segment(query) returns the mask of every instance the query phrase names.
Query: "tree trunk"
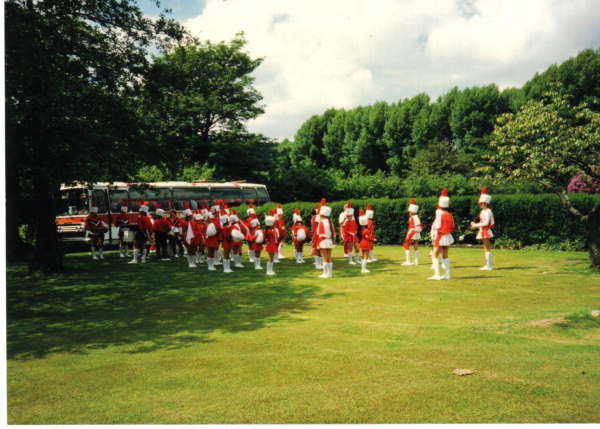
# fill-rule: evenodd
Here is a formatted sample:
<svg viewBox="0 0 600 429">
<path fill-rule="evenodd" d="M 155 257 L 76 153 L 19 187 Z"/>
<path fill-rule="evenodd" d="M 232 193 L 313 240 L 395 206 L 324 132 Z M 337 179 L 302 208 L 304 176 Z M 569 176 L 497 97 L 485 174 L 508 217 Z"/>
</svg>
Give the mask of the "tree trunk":
<svg viewBox="0 0 600 429">
<path fill-rule="evenodd" d="M 584 228 L 589 248 L 589 255 L 592 266 L 599 270 L 600 270 L 600 204 L 592 210 L 590 214 L 582 219 L 582 224 Z"/>
<path fill-rule="evenodd" d="M 51 184 L 41 178 L 37 177 L 34 183 L 34 204 L 35 210 L 34 214 L 35 230 L 35 245 L 32 259 L 30 263 L 30 271 L 45 274 L 64 271 L 64 267 L 62 263 L 62 251 L 59 244 L 58 239 L 55 221 L 54 198 L 54 190 Z"/>
<path fill-rule="evenodd" d="M 6 253 L 7 262 L 21 262 L 26 261 L 30 251 L 30 246 L 25 243 L 19 232 L 21 224 L 27 222 L 27 218 L 24 212 L 24 202 L 21 196 L 21 189 L 16 165 L 11 162 L 15 159 L 9 156 L 10 153 L 9 142 L 7 142 L 6 153 L 7 151 L 6 178 Z"/>
</svg>

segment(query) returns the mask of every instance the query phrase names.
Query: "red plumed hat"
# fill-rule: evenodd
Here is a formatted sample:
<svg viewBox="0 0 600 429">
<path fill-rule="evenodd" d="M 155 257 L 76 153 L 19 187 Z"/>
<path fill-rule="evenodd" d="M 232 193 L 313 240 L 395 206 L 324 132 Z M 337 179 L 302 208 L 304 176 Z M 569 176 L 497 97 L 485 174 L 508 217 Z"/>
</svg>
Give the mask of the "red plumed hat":
<svg viewBox="0 0 600 429">
<path fill-rule="evenodd" d="M 447 190 L 448 189 L 444 188 L 439 199 L 439 203 L 438 203 L 441 208 L 448 208 L 449 206 L 449 198 L 447 195 Z"/>
<path fill-rule="evenodd" d="M 487 187 L 483 187 L 478 203 L 485 203 L 490 204 L 491 202 L 492 197 L 489 195 L 487 195 Z"/>
<path fill-rule="evenodd" d="M 445 188 L 444 187 L 441 193 L 442 198 L 443 197 L 447 197 L 447 189 Z"/>
<path fill-rule="evenodd" d="M 278 203 L 277 206 L 277 208 L 281 209 L 281 203 Z"/>
<path fill-rule="evenodd" d="M 352 204 L 350 200 L 347 205 L 347 208 L 352 208 Z"/>
<path fill-rule="evenodd" d="M 237 211 L 234 209 L 232 209 L 231 214 L 233 215 L 237 215 Z"/>
<path fill-rule="evenodd" d="M 363 209 L 360 209 L 359 212 L 359 216 L 364 216 L 364 212 Z"/>
<path fill-rule="evenodd" d="M 367 210 L 371 210 L 371 204 L 367 204 Z"/>
<path fill-rule="evenodd" d="M 321 207 L 326 205 L 326 199 L 324 198 L 322 198 L 321 203 Z"/>
<path fill-rule="evenodd" d="M 410 202 L 411 206 L 413 204 L 415 204 L 416 200 L 415 198 L 412 198 Z"/>
<path fill-rule="evenodd" d="M 486 194 L 487 192 L 487 187 L 483 187 L 482 191 L 481 189 L 481 194 Z"/>
<path fill-rule="evenodd" d="M 253 205 L 251 203 L 247 206 L 250 208 L 253 208 Z"/>
<path fill-rule="evenodd" d="M 298 209 L 299 208 L 295 208 L 295 214 L 299 216 L 300 216 L 300 213 Z"/>
</svg>

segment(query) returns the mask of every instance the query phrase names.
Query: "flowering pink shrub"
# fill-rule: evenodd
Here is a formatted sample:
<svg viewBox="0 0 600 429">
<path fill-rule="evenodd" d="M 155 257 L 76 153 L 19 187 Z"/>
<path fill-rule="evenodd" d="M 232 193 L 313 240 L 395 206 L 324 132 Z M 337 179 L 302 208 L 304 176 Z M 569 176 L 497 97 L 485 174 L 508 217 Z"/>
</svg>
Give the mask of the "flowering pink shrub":
<svg viewBox="0 0 600 429">
<path fill-rule="evenodd" d="M 596 194 L 600 193 L 600 180 L 594 180 L 587 176 L 582 173 L 580 173 L 573 178 L 569 184 L 567 188 L 569 193 L 578 193 L 580 192 L 592 194 Z M 600 170 L 600 166 L 595 168 L 596 171 Z"/>
</svg>

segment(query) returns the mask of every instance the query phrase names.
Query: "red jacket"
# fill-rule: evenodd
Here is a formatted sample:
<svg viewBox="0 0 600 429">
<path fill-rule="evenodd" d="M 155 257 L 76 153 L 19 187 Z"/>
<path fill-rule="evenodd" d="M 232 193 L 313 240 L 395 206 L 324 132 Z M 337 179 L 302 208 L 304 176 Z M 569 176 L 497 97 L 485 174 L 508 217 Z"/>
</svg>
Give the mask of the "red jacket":
<svg viewBox="0 0 600 429">
<path fill-rule="evenodd" d="M 147 230 L 152 231 L 152 222 L 150 218 L 146 215 L 139 214 L 138 219 L 138 229 L 140 232 L 144 232 Z"/>
<path fill-rule="evenodd" d="M 166 233 L 170 231 L 171 229 L 171 223 L 166 219 L 162 218 L 158 218 L 157 220 L 156 218 L 153 227 L 153 232 L 157 232 Z"/>
</svg>

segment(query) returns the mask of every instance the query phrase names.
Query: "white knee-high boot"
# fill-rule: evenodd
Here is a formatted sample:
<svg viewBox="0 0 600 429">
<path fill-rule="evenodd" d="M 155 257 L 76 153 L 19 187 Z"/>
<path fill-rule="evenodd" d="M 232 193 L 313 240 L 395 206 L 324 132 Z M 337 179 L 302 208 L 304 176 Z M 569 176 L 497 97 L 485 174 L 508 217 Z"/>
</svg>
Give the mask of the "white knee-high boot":
<svg viewBox="0 0 600 429">
<path fill-rule="evenodd" d="M 410 262 L 410 250 L 405 250 L 406 260 L 405 262 L 401 264 L 401 265 L 405 266 L 412 265 L 414 264 Z"/>
<path fill-rule="evenodd" d="M 275 275 L 275 272 L 273 270 L 273 262 L 267 262 L 267 270 L 266 274 L 269 275 Z"/>
<path fill-rule="evenodd" d="M 434 276 L 430 277 L 429 280 L 441 280 L 442 278 L 440 275 L 439 259 L 435 258 L 434 257 L 433 262 Z"/>
<path fill-rule="evenodd" d="M 129 264 L 137 264 L 138 262 L 138 254 L 139 250 L 137 249 L 133 249 L 133 257 L 132 261 L 129 262 Z"/>
<path fill-rule="evenodd" d="M 354 265 L 356 264 L 353 260 L 352 253 L 351 250 L 348 254 L 349 265 Z"/>
<path fill-rule="evenodd" d="M 483 267 L 479 269 L 481 270 L 492 270 L 492 253 L 490 252 L 485 252 L 486 261 L 486 265 Z"/>
<path fill-rule="evenodd" d="M 361 273 L 369 273 L 370 271 L 366 268 L 367 266 L 367 260 L 365 259 L 363 259 L 361 263 L 362 269 L 361 268 Z"/>
<path fill-rule="evenodd" d="M 146 261 L 146 259 L 148 251 L 145 247 L 142 251 L 142 262 L 145 263 Z"/>
<path fill-rule="evenodd" d="M 379 261 L 374 257 L 373 250 L 370 250 L 370 260 L 373 262 Z"/>
<path fill-rule="evenodd" d="M 445 271 L 445 275 L 444 273 L 443 279 L 450 279 L 450 262 L 449 258 L 447 259 L 442 259 L 442 261 Z"/>
<path fill-rule="evenodd" d="M 419 250 L 415 251 L 414 263 L 413 264 L 417 266 L 418 265 L 419 251 L 417 251 Z"/>
<path fill-rule="evenodd" d="M 330 262 L 326 265 L 328 265 L 328 273 L 327 277 L 331 278 L 332 276 L 332 270 L 333 264 L 334 263 Z"/>
<path fill-rule="evenodd" d="M 208 270 L 212 271 L 216 270 L 215 265 L 215 258 L 207 258 L 207 260 Z"/>
</svg>

